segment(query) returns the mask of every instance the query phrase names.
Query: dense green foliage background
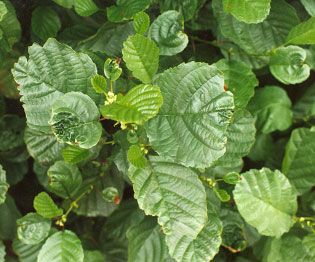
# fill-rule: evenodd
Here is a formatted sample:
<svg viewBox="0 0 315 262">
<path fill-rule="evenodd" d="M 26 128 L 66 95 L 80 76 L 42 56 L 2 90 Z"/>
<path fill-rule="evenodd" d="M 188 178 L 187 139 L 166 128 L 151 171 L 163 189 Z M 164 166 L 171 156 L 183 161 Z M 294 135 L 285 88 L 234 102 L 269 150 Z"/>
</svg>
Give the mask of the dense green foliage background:
<svg viewBox="0 0 315 262">
<path fill-rule="evenodd" d="M 315 260 L 315 77 L 315 0 L 108 0 L 0 0 L 0 262 L 102 262 L 152 262 L 165 261 L 192 262 L 227 261 L 302 262 Z"/>
</svg>

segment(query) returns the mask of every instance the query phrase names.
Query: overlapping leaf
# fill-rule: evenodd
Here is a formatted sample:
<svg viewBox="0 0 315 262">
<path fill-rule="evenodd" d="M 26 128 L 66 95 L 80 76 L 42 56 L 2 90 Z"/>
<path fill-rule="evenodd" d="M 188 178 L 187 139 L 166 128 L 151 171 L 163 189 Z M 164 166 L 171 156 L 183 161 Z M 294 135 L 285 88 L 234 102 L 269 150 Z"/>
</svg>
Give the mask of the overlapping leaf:
<svg viewBox="0 0 315 262">
<path fill-rule="evenodd" d="M 245 221 L 257 229 L 260 234 L 270 236 L 280 237 L 283 233 L 288 232 L 295 222 L 293 217 L 297 210 L 297 197 L 294 188 L 290 185 L 289 181 L 282 173 L 277 170 L 272 172 L 269 168 L 264 168 L 260 170 L 254 170 L 254 169 L 242 174 L 241 182 L 237 184 L 233 193 L 236 204 L 239 211 Z"/>
<path fill-rule="evenodd" d="M 45 218 L 55 218 L 60 216 L 63 214 L 63 210 L 59 208 L 58 207 L 54 202 L 50 196 L 45 192 L 40 192 L 34 199 L 34 204 L 33 202 L 34 208 L 38 214 Z"/>
<path fill-rule="evenodd" d="M 293 108 L 293 113 L 294 119 L 307 121 L 314 118 L 315 116 L 315 85 L 312 85 L 307 89 L 303 95 L 296 103 Z"/>
<path fill-rule="evenodd" d="M 315 16 L 315 2 L 312 0 L 301 0 L 301 2 L 309 14 L 311 16 Z"/>
<path fill-rule="evenodd" d="M 8 192 L 9 185 L 6 180 L 6 173 L 3 169 L 1 165 L 0 166 L 0 205 L 4 203 L 5 201 L 7 190 Z"/>
<path fill-rule="evenodd" d="M 168 10 L 175 10 L 181 13 L 184 17 L 186 21 L 187 21 L 193 18 L 196 13 L 197 9 L 198 9 L 200 0 L 159 0 L 159 3 L 161 12 L 164 12 Z"/>
<path fill-rule="evenodd" d="M 294 27 L 289 33 L 286 39 L 286 42 L 292 44 L 315 44 L 315 17 L 311 17 L 311 18 L 304 22 Z"/>
<path fill-rule="evenodd" d="M 96 4 L 95 4 L 93 0 L 73 0 L 74 2 L 74 8 L 77 14 L 78 14 L 81 16 L 90 16 L 98 11 L 99 9 Z"/>
<path fill-rule="evenodd" d="M 144 169 L 140 169 L 133 167 L 130 168 L 129 177 L 132 182 L 135 195 L 140 208 L 144 210 L 147 215 L 158 216 L 158 221 L 166 235 L 166 240 L 171 256 L 180 262 L 183 258 L 183 254 L 190 244 L 197 236 L 207 222 L 207 211 L 205 190 L 196 173 L 189 169 L 180 165 L 169 162 L 160 157 L 151 157 L 149 166 Z"/>
<path fill-rule="evenodd" d="M 154 83 L 160 87 L 164 100 L 163 104 L 157 116 L 149 121 L 146 127 L 148 136 L 154 150 L 164 157 L 174 162 L 181 163 L 186 166 L 201 167 L 208 167 L 216 160 L 224 154 L 226 149 L 226 142 L 227 138 L 225 133 L 230 121 L 234 106 L 232 93 L 224 91 L 223 77 L 215 66 L 210 66 L 204 63 L 190 62 L 165 71 L 157 77 Z"/>
</svg>

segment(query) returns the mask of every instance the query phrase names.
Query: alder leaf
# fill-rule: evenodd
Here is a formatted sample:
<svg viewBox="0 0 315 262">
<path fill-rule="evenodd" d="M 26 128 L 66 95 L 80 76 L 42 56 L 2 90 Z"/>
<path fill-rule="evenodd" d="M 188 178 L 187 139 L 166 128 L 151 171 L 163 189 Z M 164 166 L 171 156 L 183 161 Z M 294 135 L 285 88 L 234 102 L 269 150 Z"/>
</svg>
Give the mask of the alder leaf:
<svg viewBox="0 0 315 262">
<path fill-rule="evenodd" d="M 47 174 L 49 181 L 48 187 L 50 191 L 63 198 L 69 198 L 74 195 L 81 185 L 82 181 L 82 176 L 77 166 L 68 163 L 63 161 L 57 161 L 48 169 Z"/>
<path fill-rule="evenodd" d="M 163 98 L 160 91 L 159 87 L 155 85 L 141 84 L 134 87 L 124 96 L 118 96 L 116 101 L 110 104 L 104 105 L 99 108 L 103 116 L 106 118 L 125 123 L 134 123 L 140 125 L 152 118 L 157 114 L 163 102 Z"/>
<path fill-rule="evenodd" d="M 294 220 L 294 216 L 297 210 L 297 196 L 294 189 L 290 184 L 288 179 L 278 170 L 272 171 L 267 168 L 263 168 L 260 170 L 253 169 L 245 173 L 241 174 L 241 181 L 236 186 L 233 192 L 235 202 L 240 213 L 247 223 L 248 223 L 257 229 L 260 234 L 268 236 L 280 237 L 283 233 L 288 232 L 295 222 Z"/>
<path fill-rule="evenodd" d="M 196 0 L 159 0 L 160 9 L 162 13 L 168 10 L 175 10 L 182 14 L 184 16 L 185 20 L 186 21 L 190 20 L 193 18 L 197 11 L 199 4 L 200 1 Z"/>
<path fill-rule="evenodd" d="M 129 172 L 129 177 L 132 182 L 135 195 L 140 208 L 144 210 L 147 215 L 158 216 L 158 222 L 162 227 L 170 254 L 176 260 L 181 261 L 184 252 L 188 247 L 190 243 L 194 240 L 207 222 L 207 217 L 206 194 L 203 186 L 196 173 L 186 167 L 166 161 L 160 157 L 150 157 L 149 161 L 150 163 L 145 169 L 141 169 L 131 166 Z"/>
<path fill-rule="evenodd" d="M 74 0 L 74 6 L 75 12 L 81 16 L 90 16 L 97 12 L 99 9 L 96 4 L 95 4 L 93 0 Z"/>
<path fill-rule="evenodd" d="M 37 262 L 41 262 L 45 261 L 54 262 L 66 261 L 73 262 L 83 262 L 84 256 L 83 250 L 80 239 L 72 232 L 68 230 L 64 230 L 66 231 L 56 233 L 49 237 L 44 244 L 41 249 L 38 255 Z"/>
<path fill-rule="evenodd" d="M 96 145 L 100 140 L 102 133 L 102 127 L 99 121 L 100 114 L 98 108 L 90 97 L 80 92 L 69 92 L 58 98 L 52 106 L 51 117 L 49 123 L 53 132 L 59 141 L 72 145 L 76 145 L 84 149 L 88 149 Z"/>
<path fill-rule="evenodd" d="M 136 32 L 136 33 L 144 35 L 145 33 L 148 29 L 150 25 L 150 18 L 148 14 L 142 11 L 137 13 L 133 16 L 133 25 Z"/>
<path fill-rule="evenodd" d="M 315 16 L 315 2 L 312 0 L 301 0 L 302 5 L 304 6 L 307 12 L 308 12 L 310 16 Z"/>
<path fill-rule="evenodd" d="M 306 57 L 306 52 L 304 49 L 297 46 L 289 46 L 287 47 L 281 47 L 277 49 L 271 56 L 269 64 L 271 73 L 276 78 L 281 82 L 285 84 L 295 84 L 300 83 L 306 80 L 310 75 L 310 67 L 305 63 Z"/>
<path fill-rule="evenodd" d="M 304 22 L 299 24 L 293 28 L 292 29 L 289 33 L 287 37 L 286 42 L 288 44 L 302 44 L 300 45 L 309 44 L 315 44 L 315 17 L 311 17 L 311 18 Z"/>
<path fill-rule="evenodd" d="M 130 37 L 124 42 L 122 52 L 124 61 L 125 61 L 128 69 L 132 72 L 134 76 L 146 84 L 151 82 L 153 77 L 158 70 L 159 56 L 159 49 L 153 41 L 146 37 L 139 34 L 134 35 Z"/>
<path fill-rule="evenodd" d="M 183 32 L 184 26 L 184 22 L 182 18 L 181 14 L 176 11 L 166 11 L 156 18 L 150 27 L 149 31 L 148 36 L 157 43 L 160 51 L 160 55 L 164 55 L 171 56 L 181 52 L 185 49 L 188 43 L 188 36 Z"/>
<path fill-rule="evenodd" d="M 90 156 L 90 154 L 89 150 L 75 146 L 70 145 L 68 146 L 62 150 L 62 155 L 65 161 L 72 164 L 76 164 L 85 160 Z"/>
<path fill-rule="evenodd" d="M 54 202 L 50 196 L 45 192 L 40 192 L 34 199 L 34 200 L 33 204 L 35 209 L 38 214 L 45 218 L 55 218 L 60 216 L 63 214 L 63 210 L 59 208 L 58 207 Z"/>
<path fill-rule="evenodd" d="M 0 205 L 4 203 L 6 198 L 6 194 L 8 190 L 9 186 L 9 184 L 7 182 L 6 177 L 6 173 L 4 169 L 3 169 L 1 165 L 0 166 Z"/>
<path fill-rule="evenodd" d="M 223 4 L 225 12 L 231 13 L 234 17 L 240 21 L 247 23 L 255 23 L 255 24 L 263 21 L 268 15 L 270 11 L 270 6 L 271 0 L 256 0 L 252 1 L 244 0 L 223 0 Z"/>
<path fill-rule="evenodd" d="M 224 83 L 222 75 L 216 67 L 203 63 L 190 62 L 165 71 L 156 77 L 154 83 L 160 87 L 164 100 L 163 104 L 157 116 L 149 121 L 146 126 L 147 134 L 151 145 L 156 152 L 167 159 L 187 166 L 204 168 L 209 166 L 225 153 L 227 140 L 226 131 L 232 116 L 232 110 L 234 109 L 233 96 L 230 92 L 225 92 L 223 87 Z"/>
<path fill-rule="evenodd" d="M 139 145 L 132 145 L 128 150 L 127 154 L 127 158 L 130 163 L 136 167 L 140 168 L 144 168 L 147 164 L 147 160 L 145 157 L 144 153 L 141 149 Z"/>
</svg>

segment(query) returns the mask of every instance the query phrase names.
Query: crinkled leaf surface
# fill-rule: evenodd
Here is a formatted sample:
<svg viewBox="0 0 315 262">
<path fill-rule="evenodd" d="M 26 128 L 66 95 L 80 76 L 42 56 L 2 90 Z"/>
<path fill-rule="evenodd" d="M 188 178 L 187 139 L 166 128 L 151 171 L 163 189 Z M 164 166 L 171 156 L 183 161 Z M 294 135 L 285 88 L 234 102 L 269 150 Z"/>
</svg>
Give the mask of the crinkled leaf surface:
<svg viewBox="0 0 315 262">
<path fill-rule="evenodd" d="M 65 161 L 72 164 L 76 164 L 85 160 L 89 158 L 91 152 L 89 150 L 85 149 L 75 146 L 70 145 L 68 146 L 62 150 L 62 155 Z"/>
<path fill-rule="evenodd" d="M 236 61 L 232 60 L 230 61 L 223 59 L 216 63 L 217 68 L 222 71 L 224 75 L 224 81 L 227 90 L 233 93 L 235 106 L 237 108 L 245 108 L 251 98 L 254 94 L 254 88 L 258 85 L 258 81 L 255 75 L 251 69 L 244 63 L 240 61 Z"/>
<path fill-rule="evenodd" d="M 247 24 L 238 20 L 223 10 L 222 1 L 220 0 L 212 0 L 214 13 L 219 23 L 219 28 L 222 34 L 227 38 L 232 41 L 249 54 L 253 54 L 262 55 L 274 48 L 279 46 L 285 42 L 285 39 L 291 29 L 300 22 L 295 9 L 283 0 L 272 1 L 270 14 L 268 16 L 263 22 L 256 24 Z"/>
<path fill-rule="evenodd" d="M 64 230 L 66 231 L 56 233 L 51 236 L 47 239 L 45 243 L 42 247 L 38 255 L 37 262 L 49 261 L 52 262 L 83 262 L 84 256 L 83 250 L 80 239 L 72 232 L 68 230 Z"/>
<path fill-rule="evenodd" d="M 261 22 L 266 18 L 270 11 L 270 6 L 271 0 L 249 0 L 251 1 L 245 0 L 223 0 L 223 4 L 225 12 L 231 13 L 234 17 L 240 21 L 247 23 L 257 23 Z"/>
<path fill-rule="evenodd" d="M 58 98 L 52 106 L 51 113 L 51 118 L 49 123 L 53 132 L 59 141 L 78 146 L 83 148 L 88 149 L 94 146 L 99 142 L 102 132 L 102 127 L 98 120 L 100 116 L 99 111 L 93 100 L 89 96 L 79 92 L 69 92 Z"/>
<path fill-rule="evenodd" d="M 128 123 L 135 123 L 140 125 L 155 116 L 158 112 L 163 102 L 163 98 L 160 91 L 159 87 L 155 85 L 142 84 L 132 88 L 125 96 L 118 96 L 117 100 L 112 103 L 107 105 L 101 106 L 101 112 L 104 117 L 117 121 Z"/>
<path fill-rule="evenodd" d="M 150 83 L 158 68 L 159 58 L 159 50 L 154 41 L 139 34 L 134 35 L 129 37 L 124 43 L 122 51 L 124 60 L 129 70 L 132 71 L 133 75 L 144 83 Z"/>
<path fill-rule="evenodd" d="M 306 80 L 310 75 L 310 67 L 305 62 L 306 56 L 306 52 L 303 48 L 296 46 L 290 46 L 286 47 L 281 47 L 277 49 L 274 54 L 272 54 L 269 65 L 270 66 L 270 70 L 274 77 L 278 79 L 281 82 L 285 84 L 295 84 L 300 83 Z"/>
<path fill-rule="evenodd" d="M 315 44 L 315 17 L 311 17 L 311 18 L 304 22 L 294 27 L 289 33 L 286 39 L 286 42 L 292 44 Z"/>
<path fill-rule="evenodd" d="M 136 32 L 137 33 L 141 34 L 145 34 L 145 33 L 148 29 L 150 25 L 150 16 L 146 13 L 142 11 L 140 12 L 139 12 L 133 16 L 133 26 Z"/>
<path fill-rule="evenodd" d="M 97 12 L 99 10 L 97 6 L 94 2 L 93 0 L 74 0 L 74 8 L 75 12 L 81 16 L 90 16 Z"/>
<path fill-rule="evenodd" d="M 148 8 L 151 2 L 151 0 L 117 0 L 115 5 L 111 6 L 107 8 L 107 16 L 110 22 L 118 22 L 131 19 L 135 14 Z"/>
<path fill-rule="evenodd" d="M 74 195 L 80 186 L 82 182 L 82 176 L 77 166 L 63 161 L 57 161 L 48 169 L 47 173 L 49 180 L 49 190 L 59 196 L 63 198 L 68 198 Z"/>
<path fill-rule="evenodd" d="M 160 8 L 161 12 L 164 12 L 168 10 L 175 10 L 181 13 L 184 17 L 186 21 L 192 19 L 196 12 L 198 8 L 199 2 L 198 0 L 159 0 Z"/>
<path fill-rule="evenodd" d="M 1 165 L 0 166 L 0 205 L 4 203 L 5 201 L 7 190 L 8 192 L 9 184 L 7 182 L 6 177 L 6 173 L 4 169 L 3 169 Z"/>
<path fill-rule="evenodd" d="M 38 214 L 45 218 L 55 218 L 60 216 L 63 214 L 63 210 L 59 208 L 58 207 L 54 202 L 50 196 L 45 192 L 40 192 L 34 199 L 34 203 L 33 201 L 34 208 Z"/>
<path fill-rule="evenodd" d="M 160 55 L 166 55 L 171 56 L 181 52 L 185 49 L 188 43 L 188 36 L 183 32 L 184 26 L 184 22 L 181 14 L 176 11 L 172 10 L 173 11 L 167 11 L 163 13 L 159 16 L 157 18 L 152 24 L 149 31 L 148 36 L 156 42 L 158 46 L 160 51 Z"/>
<path fill-rule="evenodd" d="M 196 173 L 189 169 L 180 165 L 166 161 L 160 157 L 150 157 L 150 164 L 144 169 L 140 169 L 132 166 L 129 171 L 129 177 L 132 182 L 135 195 L 140 208 L 144 210 L 147 215 L 158 216 L 158 222 L 162 227 L 163 232 L 166 234 L 166 240 L 171 256 L 180 262 L 183 257 L 183 253 L 197 236 L 207 222 L 207 215 L 206 196 L 204 188 Z"/>
<path fill-rule="evenodd" d="M 314 150 L 315 142 L 315 130 L 304 128 L 299 128 L 294 130 L 286 147 L 285 155 L 282 164 L 282 171 L 288 178 L 300 194 L 304 193 L 315 185 L 315 178 L 314 174 L 315 170 L 314 161 L 315 154 Z"/>
<path fill-rule="evenodd" d="M 17 220 L 17 235 L 19 240 L 25 244 L 30 245 L 34 245 L 39 243 L 45 239 L 48 235 L 51 227 L 51 223 L 50 219 L 47 219 L 35 213 L 28 213 L 28 214 L 21 218 Z"/>
<path fill-rule="evenodd" d="M 33 11 L 32 16 L 32 30 L 35 34 L 37 36 L 42 40 L 46 40 L 50 37 L 55 37 L 60 29 L 61 27 L 61 22 L 58 16 L 58 15 L 51 7 L 39 6 Z"/>
<path fill-rule="evenodd" d="M 295 222 L 293 217 L 297 210 L 297 197 L 294 189 L 290 184 L 288 179 L 278 170 L 272 171 L 266 167 L 260 170 L 253 169 L 241 175 L 241 181 L 236 186 L 233 192 L 234 198 L 238 209 L 245 221 L 257 229 L 261 235 L 280 237 L 283 233 L 288 232 Z"/>
<path fill-rule="evenodd" d="M 285 90 L 279 87 L 275 86 L 266 86 L 266 87 L 256 90 L 255 95 L 248 105 L 248 109 L 256 118 L 256 126 L 258 130 L 266 134 L 278 130 L 283 131 L 290 127 L 292 123 L 292 119 L 291 102 Z"/>
<path fill-rule="evenodd" d="M 293 109 L 293 113 L 294 119 L 307 121 L 314 118 L 315 116 L 315 85 L 313 85 L 308 88 L 300 99 L 294 104 Z"/>
<path fill-rule="evenodd" d="M 164 100 L 163 104 L 157 116 L 149 121 L 146 127 L 147 133 L 151 144 L 155 151 L 162 156 L 170 160 L 187 166 L 200 167 L 209 167 L 211 164 L 225 153 L 227 137 L 225 133 L 230 121 L 234 107 L 233 98 L 232 93 L 224 91 L 223 77 L 215 66 L 210 66 L 204 63 L 189 62 L 165 71 L 156 77 L 154 83 L 160 87 Z"/>
<path fill-rule="evenodd" d="M 130 163 L 135 166 L 139 168 L 143 168 L 145 167 L 147 163 L 147 159 L 145 157 L 144 153 L 141 149 L 139 145 L 132 145 L 128 150 L 127 154 L 127 158 Z"/>
<path fill-rule="evenodd" d="M 23 56 L 18 61 L 12 71 L 16 82 L 20 85 L 20 93 L 27 120 L 27 123 L 30 128 L 50 133 L 50 128 L 48 123 L 50 119 L 50 110 L 55 101 L 65 93 L 73 91 L 80 91 L 89 95 L 97 101 L 98 96 L 91 87 L 90 78 L 97 73 L 95 64 L 91 60 L 88 55 L 76 52 L 68 46 L 60 43 L 54 39 L 48 39 L 43 47 L 35 43 L 28 49 L 29 55 L 29 59 Z"/>
</svg>

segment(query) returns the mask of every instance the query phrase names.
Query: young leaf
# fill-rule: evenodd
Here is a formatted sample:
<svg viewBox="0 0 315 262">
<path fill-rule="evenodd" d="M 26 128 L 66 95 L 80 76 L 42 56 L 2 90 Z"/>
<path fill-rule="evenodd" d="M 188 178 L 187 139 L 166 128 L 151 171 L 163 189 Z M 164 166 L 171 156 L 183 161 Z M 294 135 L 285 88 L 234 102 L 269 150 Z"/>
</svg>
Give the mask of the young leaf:
<svg viewBox="0 0 315 262">
<path fill-rule="evenodd" d="M 49 7 L 39 6 L 33 11 L 31 24 L 32 26 L 32 30 L 36 36 L 37 36 L 42 40 L 46 40 L 51 37 L 55 37 L 60 29 L 61 27 L 61 22 L 59 18 L 57 13 L 51 8 Z"/>
<path fill-rule="evenodd" d="M 75 12 L 81 16 L 90 16 L 97 12 L 99 9 L 96 5 L 93 0 L 74 0 L 74 6 Z"/>
<path fill-rule="evenodd" d="M 0 205 L 4 203 L 6 198 L 6 194 L 8 190 L 9 186 L 9 185 L 6 180 L 6 174 L 5 169 L 4 171 L 1 165 L 0 166 Z"/>
<path fill-rule="evenodd" d="M 158 222 L 162 227 L 162 229 L 166 235 L 166 242 L 171 256 L 178 260 L 182 260 L 182 253 L 197 236 L 207 222 L 207 215 L 206 196 L 204 188 L 196 173 L 189 169 L 180 165 L 166 161 L 160 157 L 151 157 L 149 166 L 144 169 L 139 169 L 133 166 L 130 167 L 129 173 L 129 177 L 132 182 L 135 195 L 140 208 L 144 210 L 147 215 L 158 216 Z"/>
<path fill-rule="evenodd" d="M 160 226 L 156 223 L 156 219 L 149 217 L 145 217 L 142 221 L 137 223 L 129 228 L 127 232 L 127 238 L 129 243 L 128 248 L 128 261 L 167 261 L 167 259 L 170 259 L 167 247 L 165 243 L 165 238 L 161 231 Z M 154 250 L 154 252 L 151 251 Z"/>
<path fill-rule="evenodd" d="M 62 232 L 58 232 L 54 234 L 47 239 L 45 243 L 42 247 L 38 255 L 37 261 L 39 262 L 43 261 L 56 262 L 64 261 L 79 262 L 83 262 L 84 256 L 83 250 L 80 239 L 72 232 L 68 230 Z"/>
<path fill-rule="evenodd" d="M 150 18 L 148 14 L 142 11 L 133 16 L 133 25 L 136 33 L 144 35 L 148 28 L 149 28 L 150 24 Z"/>
<path fill-rule="evenodd" d="M 278 79 L 281 82 L 285 84 L 295 84 L 300 83 L 304 81 L 309 77 L 310 73 L 310 68 L 305 62 L 306 56 L 306 52 L 304 49 L 297 46 L 289 46 L 287 47 L 281 47 L 277 49 L 272 55 L 269 62 L 270 70 L 274 77 Z"/>
<path fill-rule="evenodd" d="M 232 14 L 237 20 L 247 23 L 255 23 L 255 24 L 263 21 L 268 15 L 270 11 L 270 6 L 271 0 L 257 0 L 253 1 L 243 0 L 223 0 L 223 4 L 224 8 L 225 11 Z"/>
<path fill-rule="evenodd" d="M 76 164 L 83 161 L 88 158 L 90 154 L 89 151 L 89 150 L 81 148 L 76 146 L 68 145 L 67 147 L 62 150 L 62 155 L 64 160 L 69 163 L 72 164 Z"/>
<path fill-rule="evenodd" d="M 144 83 L 150 83 L 153 77 L 158 70 L 159 56 L 159 49 L 153 41 L 146 37 L 139 34 L 134 35 L 129 37 L 124 43 L 122 51 L 124 60 L 128 69 L 132 71 L 133 75 Z"/>
<path fill-rule="evenodd" d="M 184 22 L 181 14 L 176 11 L 172 10 L 173 11 L 168 11 L 163 13 L 159 16 L 157 18 L 152 24 L 149 31 L 148 36 L 157 43 L 160 51 L 160 55 L 164 55 L 171 56 L 181 52 L 185 49 L 188 43 L 188 36 L 183 32 L 184 26 Z"/>
<path fill-rule="evenodd" d="M 147 160 L 145 157 L 144 153 L 141 149 L 139 145 L 132 145 L 128 150 L 127 154 L 127 158 L 130 163 L 136 167 L 140 168 L 144 168 L 147 164 Z"/>
<path fill-rule="evenodd" d="M 107 8 L 107 16 L 109 21 L 114 22 L 120 22 L 124 20 L 130 20 L 136 14 L 141 11 L 143 11 L 148 8 L 151 2 L 151 0 L 120 0 L 116 2 L 116 5 L 111 6 Z"/>
<path fill-rule="evenodd" d="M 109 203 L 111 203 L 120 204 L 115 202 L 117 201 L 120 202 L 119 192 L 117 188 L 113 187 L 106 187 L 102 192 L 102 196 L 105 201 Z"/>
<path fill-rule="evenodd" d="M 60 43 L 54 39 L 48 39 L 42 48 L 37 44 L 33 44 L 29 49 L 29 59 L 27 60 L 25 56 L 20 57 L 12 72 L 16 82 L 20 85 L 20 93 L 27 120 L 27 123 L 30 128 L 39 130 L 47 134 L 50 133 L 50 128 L 48 123 L 50 119 L 50 110 L 55 101 L 65 93 L 72 91 L 81 91 L 87 94 L 96 101 L 100 98 L 98 96 L 91 87 L 90 78 L 97 73 L 96 67 L 88 55 L 82 53 L 78 53 L 68 46 Z M 36 95 L 33 94 L 36 89 Z"/>
<path fill-rule="evenodd" d="M 307 191 L 315 185 L 315 178 L 314 174 L 315 170 L 314 161 L 315 154 L 314 150 L 315 144 L 315 130 L 311 129 L 303 128 L 294 129 L 289 140 L 286 147 L 285 154 L 282 164 L 282 171 L 287 177 L 292 184 L 297 190 L 299 194 L 305 193 Z"/>
<path fill-rule="evenodd" d="M 169 160 L 188 166 L 197 167 L 208 167 L 216 160 L 224 154 L 226 149 L 226 130 L 230 122 L 234 108 L 233 97 L 230 92 L 225 92 L 223 86 L 224 85 L 222 76 L 216 67 L 203 63 L 190 62 L 165 71 L 157 77 L 154 83 L 160 87 L 164 100 L 163 104 L 157 116 L 148 122 L 146 126 L 147 134 L 151 144 L 156 152 Z"/>
<path fill-rule="evenodd" d="M 237 184 L 233 192 L 234 198 L 238 209 L 245 221 L 257 229 L 261 235 L 280 237 L 283 233 L 288 232 L 295 222 L 293 217 L 297 210 L 297 197 L 294 189 L 290 184 L 287 178 L 282 173 L 277 170 L 272 172 L 269 168 L 264 168 L 260 170 L 253 169 L 241 175 L 242 179 L 240 183 Z"/>
<path fill-rule="evenodd" d="M 91 82 L 92 86 L 97 93 L 104 94 L 108 92 L 107 82 L 104 76 L 100 75 L 96 74 L 98 75 L 94 75 L 91 79 Z"/>
<path fill-rule="evenodd" d="M 296 45 L 302 44 L 300 45 L 309 44 L 315 44 L 315 17 L 311 17 L 311 18 L 304 22 L 299 24 L 293 28 L 292 29 L 289 33 L 286 39 L 286 43 L 289 44 L 298 44 Z"/>
<path fill-rule="evenodd" d="M 69 92 L 56 100 L 52 107 L 51 118 L 49 122 L 53 132 L 59 141 L 72 145 L 76 145 L 82 148 L 88 149 L 96 145 L 99 141 L 102 134 L 102 127 L 98 120 L 100 116 L 98 108 L 90 97 L 80 92 Z"/>
<path fill-rule="evenodd" d="M 47 175 L 49 179 L 49 183 L 48 187 L 50 191 L 63 198 L 69 198 L 73 196 L 81 185 L 82 181 L 82 176 L 77 166 L 68 163 L 63 161 L 57 161 L 47 170 Z"/>
<path fill-rule="evenodd" d="M 117 100 L 110 104 L 105 105 L 100 108 L 102 115 L 107 118 L 117 121 L 125 123 L 134 123 L 140 125 L 152 118 L 157 114 L 163 102 L 163 98 L 161 94 L 159 86 L 145 84 L 141 84 L 134 87 L 124 96 L 118 96 Z"/>
<path fill-rule="evenodd" d="M 55 218 L 60 216 L 63 214 L 63 210 L 59 208 L 58 207 L 54 202 L 50 196 L 45 192 L 40 192 L 34 199 L 34 200 L 33 204 L 35 209 L 38 214 L 45 218 Z"/>
<path fill-rule="evenodd" d="M 19 240 L 23 243 L 29 245 L 34 245 L 39 243 L 45 239 L 48 235 L 51 227 L 51 222 L 50 220 L 39 215 L 35 213 L 28 213 L 28 214 L 21 218 L 17 220 L 17 235 Z"/>
<path fill-rule="evenodd" d="M 227 90 L 233 93 L 235 106 L 237 108 L 245 108 L 249 101 L 254 95 L 254 88 L 258 85 L 258 81 L 255 75 L 248 65 L 242 62 L 238 61 L 222 59 L 216 63 L 217 68 L 222 71 L 224 75 L 224 81 Z"/>
<path fill-rule="evenodd" d="M 216 195 L 220 200 L 222 202 L 226 202 L 230 201 L 230 197 L 231 198 L 228 192 L 225 190 L 214 187 L 213 190 Z"/>
<path fill-rule="evenodd" d="M 113 59 L 108 58 L 105 62 L 104 65 L 104 73 L 107 78 L 111 81 L 116 81 L 120 76 L 122 72 L 122 69 L 120 68 L 118 63 Z"/>
<path fill-rule="evenodd" d="M 276 130 L 283 131 L 290 127 L 292 123 L 292 119 L 291 102 L 285 90 L 279 87 L 275 86 L 267 86 L 256 91 L 255 95 L 248 105 L 248 109 L 253 115 L 257 117 L 256 124 L 257 129 L 266 134 L 270 133 Z"/>
<path fill-rule="evenodd" d="M 240 177 L 239 173 L 235 172 L 230 172 L 223 176 L 223 181 L 228 184 L 232 184 L 232 185 L 236 184 L 240 181 Z"/>
</svg>

